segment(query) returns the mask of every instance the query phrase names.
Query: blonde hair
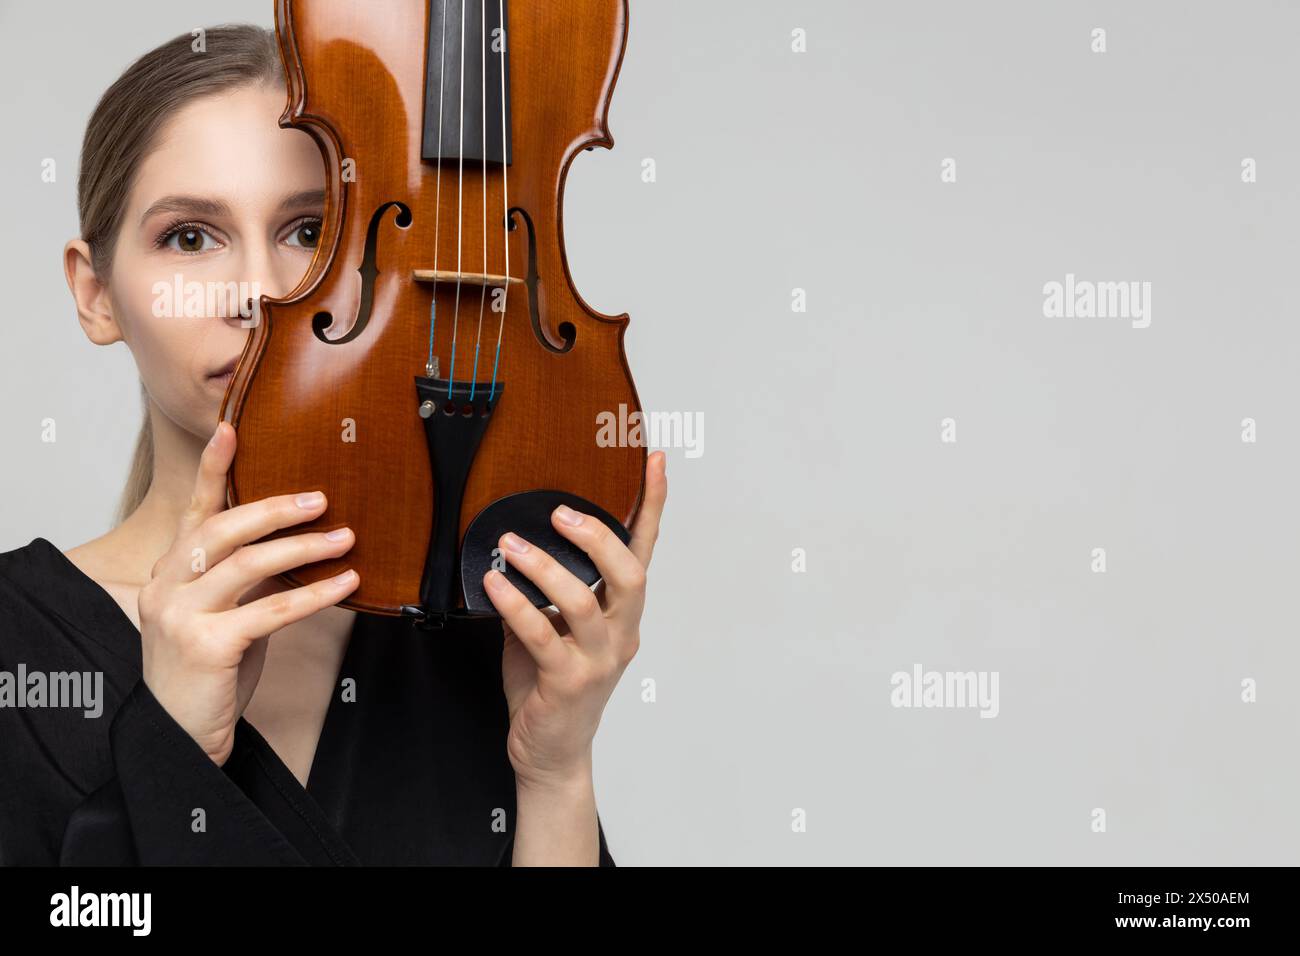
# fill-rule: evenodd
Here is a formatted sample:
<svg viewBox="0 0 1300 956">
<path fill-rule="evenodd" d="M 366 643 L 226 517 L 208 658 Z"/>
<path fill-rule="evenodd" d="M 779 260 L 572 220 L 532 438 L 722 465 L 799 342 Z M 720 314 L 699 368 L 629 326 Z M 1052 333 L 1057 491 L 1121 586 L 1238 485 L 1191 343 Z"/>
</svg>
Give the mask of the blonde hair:
<svg viewBox="0 0 1300 956">
<path fill-rule="evenodd" d="M 90 246 L 92 267 L 103 282 L 111 275 L 114 248 L 136 172 L 153 147 L 162 126 L 183 107 L 199 97 L 224 92 L 243 86 L 285 81 L 275 32 L 257 26 L 240 24 L 214 27 L 204 30 L 204 51 L 195 51 L 195 36 L 186 33 L 160 45 L 135 61 L 103 95 L 90 118 L 83 143 L 78 188 L 78 207 L 82 239 Z M 135 511 L 150 488 L 154 464 L 154 443 L 149 412 L 149 397 L 142 383 L 144 417 L 116 518 L 119 524 Z"/>
</svg>

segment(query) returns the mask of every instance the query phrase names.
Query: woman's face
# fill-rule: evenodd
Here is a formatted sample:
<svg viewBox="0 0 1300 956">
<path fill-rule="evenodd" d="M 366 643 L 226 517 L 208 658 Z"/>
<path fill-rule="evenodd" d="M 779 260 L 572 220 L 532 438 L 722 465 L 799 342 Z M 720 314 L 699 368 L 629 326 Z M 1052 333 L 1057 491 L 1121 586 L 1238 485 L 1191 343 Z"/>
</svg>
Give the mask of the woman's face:
<svg viewBox="0 0 1300 956">
<path fill-rule="evenodd" d="M 146 389 L 160 410 L 184 429 L 206 439 L 216 426 L 221 400 L 253 323 L 239 312 L 260 295 L 283 297 L 302 279 L 310 263 L 320 233 L 326 181 L 322 153 L 308 134 L 278 127 L 286 96 L 282 88 L 258 85 L 195 100 L 172 118 L 138 171 L 118 234 L 107 292 L 116 325 L 133 354 Z"/>
</svg>

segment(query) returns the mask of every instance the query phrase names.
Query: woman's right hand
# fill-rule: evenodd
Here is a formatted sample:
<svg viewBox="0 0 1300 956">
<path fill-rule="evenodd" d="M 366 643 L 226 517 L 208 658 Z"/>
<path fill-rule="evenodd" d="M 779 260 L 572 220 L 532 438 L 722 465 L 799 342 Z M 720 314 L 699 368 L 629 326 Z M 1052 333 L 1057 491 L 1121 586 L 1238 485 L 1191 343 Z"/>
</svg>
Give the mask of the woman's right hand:
<svg viewBox="0 0 1300 956">
<path fill-rule="evenodd" d="M 235 726 L 252 696 L 262 672 L 268 635 L 346 598 L 360 583 L 355 570 L 305 587 L 275 591 L 241 606 L 240 600 L 279 574 L 312 562 L 343 556 L 355 543 L 352 530 L 299 534 L 256 543 L 268 533 L 319 517 L 327 505 L 322 492 L 268 498 L 225 510 L 226 477 L 237 444 L 234 429 L 223 421 L 202 453 L 191 503 L 182 516 L 173 545 L 153 567 L 150 580 L 139 593 L 144 681 L 158 701 L 219 766 L 232 752 Z"/>
</svg>

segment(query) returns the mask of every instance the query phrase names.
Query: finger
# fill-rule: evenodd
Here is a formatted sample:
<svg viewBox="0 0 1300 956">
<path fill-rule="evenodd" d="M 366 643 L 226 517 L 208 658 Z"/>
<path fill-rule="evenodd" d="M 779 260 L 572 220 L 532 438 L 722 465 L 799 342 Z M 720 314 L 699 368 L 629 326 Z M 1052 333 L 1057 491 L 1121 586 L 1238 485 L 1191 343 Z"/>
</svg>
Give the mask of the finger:
<svg viewBox="0 0 1300 956">
<path fill-rule="evenodd" d="M 541 548 L 533 546 L 514 533 L 506 533 L 499 541 L 500 552 L 510 564 L 522 573 L 539 588 L 559 611 L 579 644 L 593 648 L 605 632 L 603 613 L 599 600 L 585 584 Z"/>
<path fill-rule="evenodd" d="M 350 569 L 335 577 L 274 594 L 222 613 L 228 615 L 236 630 L 248 643 L 257 640 L 323 609 L 336 604 L 353 592 L 359 584 L 359 574 Z"/>
<path fill-rule="evenodd" d="M 270 497 L 233 508 L 211 517 L 182 544 L 176 559 L 187 562 L 182 573 L 182 580 L 194 580 L 206 568 L 215 568 L 242 546 L 259 540 L 274 532 L 318 517 L 328 505 L 322 492 L 308 492 L 300 494 Z M 195 561 L 196 552 L 201 561 Z"/>
<path fill-rule="evenodd" d="M 649 567 L 659 532 L 660 521 L 667 494 L 666 463 L 666 452 L 656 451 L 647 461 L 645 489 L 642 502 L 632 528 L 630 549 L 645 569 Z"/>
<path fill-rule="evenodd" d="M 499 571 L 492 569 L 485 576 L 483 581 L 486 593 L 502 618 L 532 657 L 540 670 L 554 674 L 562 673 L 569 664 L 572 651 L 560 637 L 549 619 L 540 611 Z"/>
<path fill-rule="evenodd" d="M 342 528 L 330 532 L 301 534 L 243 546 L 208 571 L 194 587 L 200 591 L 201 606 L 208 610 L 228 609 L 256 585 L 279 574 L 322 560 L 341 557 L 355 544 L 355 536 L 349 528 Z"/>
<path fill-rule="evenodd" d="M 563 536 L 577 545 L 589 556 L 601 575 L 608 601 L 612 603 L 640 602 L 644 599 L 645 579 L 645 568 L 640 560 L 603 521 L 561 505 L 552 514 L 552 526 Z"/>
<path fill-rule="evenodd" d="M 202 453 L 190 503 L 182 515 L 178 532 L 178 538 L 194 530 L 208 518 L 224 509 L 226 498 L 226 476 L 234 455 L 236 441 L 234 429 L 227 422 L 220 422 Z"/>
</svg>

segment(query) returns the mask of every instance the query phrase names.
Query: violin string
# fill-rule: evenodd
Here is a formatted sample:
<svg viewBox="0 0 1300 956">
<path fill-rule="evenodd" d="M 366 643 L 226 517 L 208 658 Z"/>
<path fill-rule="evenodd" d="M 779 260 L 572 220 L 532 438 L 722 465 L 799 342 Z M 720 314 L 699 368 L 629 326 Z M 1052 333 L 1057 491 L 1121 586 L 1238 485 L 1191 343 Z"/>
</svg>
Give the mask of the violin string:
<svg viewBox="0 0 1300 956">
<path fill-rule="evenodd" d="M 460 86 L 460 125 L 458 155 L 459 168 L 458 177 L 457 256 L 457 271 L 455 306 L 453 325 L 453 341 L 451 353 L 451 365 L 448 381 L 448 398 L 451 398 L 453 389 L 461 288 L 463 241 L 463 195 L 464 173 L 464 92 L 465 36 L 465 0 L 461 0 Z"/>
<path fill-rule="evenodd" d="M 442 0 L 442 31 L 440 57 L 439 110 L 438 126 L 439 130 L 439 139 L 437 157 L 434 252 L 434 273 L 437 274 L 440 231 L 441 184 L 443 133 L 443 103 L 445 68 L 445 53 L 447 0 Z M 434 349 L 437 306 L 437 283 L 435 279 L 431 304 L 428 356 L 426 366 L 426 373 L 430 375 L 434 362 Z"/>
<path fill-rule="evenodd" d="M 506 118 L 506 66 L 507 48 L 506 25 L 504 11 L 504 0 L 499 0 L 499 15 L 498 26 L 500 30 L 501 46 L 499 67 L 501 76 L 502 161 L 503 197 L 503 243 L 505 262 L 498 336 L 495 353 L 489 398 L 489 403 L 494 400 L 510 281 L 509 248 L 508 158 Z"/>
<path fill-rule="evenodd" d="M 481 27 L 480 38 L 481 78 L 480 95 L 481 105 L 482 155 L 482 245 L 483 260 L 482 273 L 484 277 L 488 276 L 487 207 L 487 149 L 486 126 L 486 65 L 488 53 L 486 27 L 486 2 L 481 2 Z M 481 285 L 480 306 L 474 356 L 473 373 L 471 377 L 470 402 L 474 398 L 477 381 L 484 309 L 486 300 L 487 282 L 485 277 Z"/>
</svg>

